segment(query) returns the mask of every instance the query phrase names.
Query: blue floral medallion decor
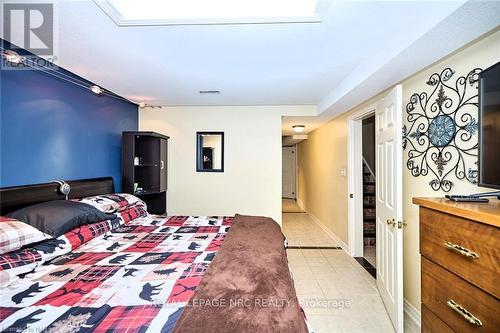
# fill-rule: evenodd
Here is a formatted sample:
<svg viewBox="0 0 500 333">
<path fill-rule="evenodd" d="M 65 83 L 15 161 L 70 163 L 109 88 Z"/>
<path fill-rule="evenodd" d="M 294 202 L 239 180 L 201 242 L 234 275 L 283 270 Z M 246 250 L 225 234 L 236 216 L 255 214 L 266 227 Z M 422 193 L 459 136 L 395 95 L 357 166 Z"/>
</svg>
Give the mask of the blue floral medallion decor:
<svg viewBox="0 0 500 333">
<path fill-rule="evenodd" d="M 454 177 L 459 180 L 466 180 L 472 183 L 477 183 L 478 120 L 478 94 L 477 85 L 481 69 L 477 68 L 472 70 L 465 76 L 458 77 L 453 83 L 452 79 L 455 73 L 452 69 L 446 68 L 440 73 L 432 74 L 426 84 L 433 89 L 429 92 L 414 93 L 406 106 L 406 110 L 408 126 L 403 126 L 403 149 L 407 152 L 408 160 L 406 165 L 414 177 L 425 176 L 430 173 L 433 177 L 429 184 L 433 190 L 449 192 L 454 184 L 449 178 Z"/>
</svg>

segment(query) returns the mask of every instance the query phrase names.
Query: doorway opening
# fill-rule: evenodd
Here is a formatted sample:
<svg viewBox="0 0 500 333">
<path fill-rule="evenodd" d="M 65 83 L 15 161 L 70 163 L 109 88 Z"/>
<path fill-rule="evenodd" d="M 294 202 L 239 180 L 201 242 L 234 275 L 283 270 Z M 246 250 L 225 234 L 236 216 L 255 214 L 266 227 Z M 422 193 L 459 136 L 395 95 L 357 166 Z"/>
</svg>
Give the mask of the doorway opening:
<svg viewBox="0 0 500 333">
<path fill-rule="evenodd" d="M 363 256 L 357 259 L 361 264 L 370 274 L 376 278 L 376 203 L 375 150 L 375 115 L 372 115 L 362 120 L 362 161 L 363 197 Z"/>
<path fill-rule="evenodd" d="M 397 332 L 403 332 L 403 243 L 402 200 L 403 196 L 402 181 L 403 160 L 402 155 L 402 85 L 397 85 L 378 101 L 372 105 L 350 116 L 348 120 L 348 187 L 349 191 L 348 210 L 348 224 L 349 252 L 351 256 L 357 258 L 363 267 L 368 266 L 369 261 L 365 259 L 365 235 L 369 238 L 370 234 L 365 234 L 365 227 L 369 227 L 365 219 L 365 203 L 369 204 L 368 193 L 371 195 L 370 188 L 375 189 L 375 235 L 376 255 L 374 268 L 377 286 L 379 292 Z M 375 146 L 375 160 L 376 170 L 371 170 L 376 177 L 372 177 L 363 159 L 363 120 L 369 118 L 375 114 L 375 136 L 371 144 Z M 364 179 L 364 170 L 370 174 Z"/>
<path fill-rule="evenodd" d="M 352 136 L 349 140 L 349 188 L 350 196 L 349 211 L 350 226 L 349 237 L 350 254 L 363 268 L 375 278 L 377 278 L 376 269 L 376 237 L 377 233 L 376 226 L 377 217 L 376 206 L 376 164 L 375 111 L 376 107 L 374 106 L 367 109 L 353 118 L 349 122 L 349 135 Z"/>
</svg>

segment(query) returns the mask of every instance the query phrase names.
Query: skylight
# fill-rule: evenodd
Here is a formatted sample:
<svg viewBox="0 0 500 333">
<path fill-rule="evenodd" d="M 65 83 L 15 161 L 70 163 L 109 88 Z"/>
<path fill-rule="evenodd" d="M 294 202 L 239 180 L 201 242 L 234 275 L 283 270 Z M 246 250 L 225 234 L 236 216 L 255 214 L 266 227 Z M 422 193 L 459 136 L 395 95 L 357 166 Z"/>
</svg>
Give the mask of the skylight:
<svg viewBox="0 0 500 333">
<path fill-rule="evenodd" d="M 119 25 L 164 25 L 187 24 L 227 24 L 272 23 L 320 22 L 319 11 L 328 1 L 308 0 L 93 0 Z"/>
</svg>

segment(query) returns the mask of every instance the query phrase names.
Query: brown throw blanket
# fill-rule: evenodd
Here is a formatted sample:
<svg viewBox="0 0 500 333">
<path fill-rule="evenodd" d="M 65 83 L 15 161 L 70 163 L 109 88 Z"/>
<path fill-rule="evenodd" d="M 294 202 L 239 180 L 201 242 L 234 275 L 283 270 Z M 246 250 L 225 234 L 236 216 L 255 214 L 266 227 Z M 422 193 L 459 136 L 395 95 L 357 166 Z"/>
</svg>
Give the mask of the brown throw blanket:
<svg viewBox="0 0 500 333">
<path fill-rule="evenodd" d="M 284 238 L 277 223 L 270 218 L 236 215 L 234 222 L 222 246 L 175 326 L 174 333 L 219 332 L 307 332 L 307 328 L 299 306 L 292 280 L 289 272 L 285 249 L 283 244 Z"/>
</svg>

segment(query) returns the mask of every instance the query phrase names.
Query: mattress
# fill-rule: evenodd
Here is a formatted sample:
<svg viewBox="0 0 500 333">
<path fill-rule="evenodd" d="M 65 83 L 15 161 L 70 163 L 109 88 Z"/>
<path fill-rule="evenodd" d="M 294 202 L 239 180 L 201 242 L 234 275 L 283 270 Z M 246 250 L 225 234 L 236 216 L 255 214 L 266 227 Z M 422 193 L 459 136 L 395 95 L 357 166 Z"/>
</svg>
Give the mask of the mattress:
<svg viewBox="0 0 500 333">
<path fill-rule="evenodd" d="M 148 215 L 113 226 L 109 220 L 81 228 L 42 246 L 21 251 L 0 257 L 0 271 L 22 273 L 21 278 L 12 281 L 0 289 L 0 331 L 19 332 L 170 332 L 201 280 L 207 268 L 216 255 L 233 221 L 231 217 L 182 216 L 167 217 Z"/>
</svg>

